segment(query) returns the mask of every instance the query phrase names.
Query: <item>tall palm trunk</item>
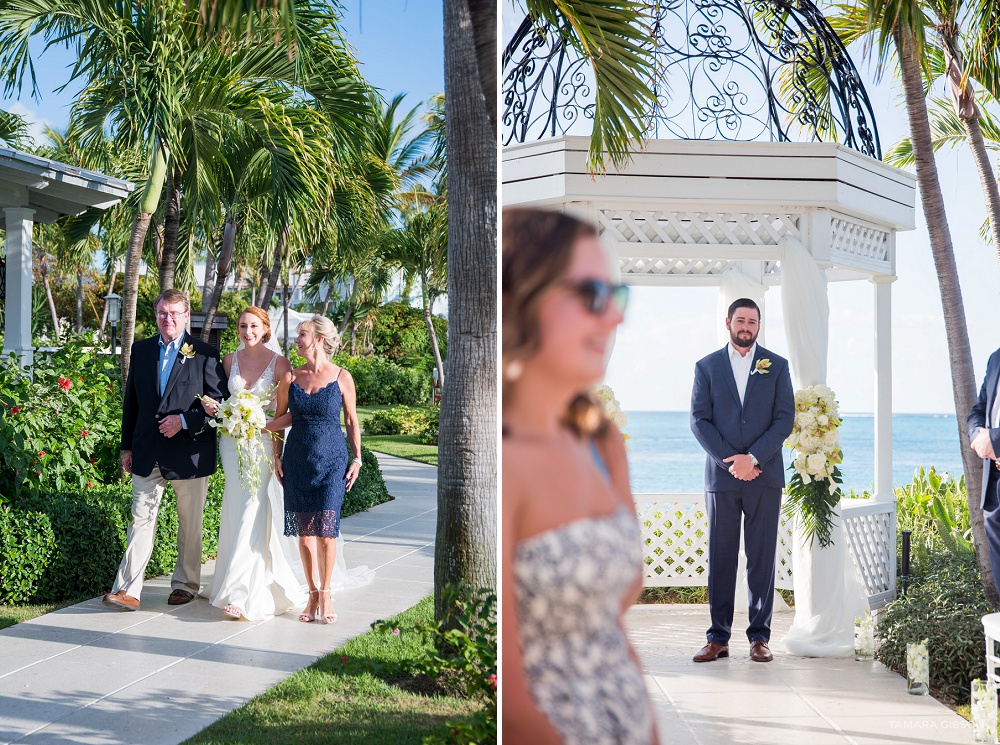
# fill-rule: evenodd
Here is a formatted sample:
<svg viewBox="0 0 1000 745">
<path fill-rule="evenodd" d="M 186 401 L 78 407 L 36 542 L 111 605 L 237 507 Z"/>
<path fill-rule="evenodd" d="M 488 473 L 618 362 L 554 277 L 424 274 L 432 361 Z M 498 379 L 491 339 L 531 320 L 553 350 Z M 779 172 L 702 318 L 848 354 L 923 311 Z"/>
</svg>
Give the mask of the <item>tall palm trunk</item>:
<svg viewBox="0 0 1000 745">
<path fill-rule="evenodd" d="M 203 311 L 207 310 L 214 289 L 217 272 L 217 260 L 218 256 L 217 252 L 211 247 L 219 242 L 217 233 L 206 251 L 206 261 L 204 277 L 204 281 L 202 287 L 202 301 L 201 306 Z"/>
<path fill-rule="evenodd" d="M 966 132 L 966 136 L 979 174 L 984 194 L 993 247 L 1000 262 L 1000 190 L 991 164 L 978 118 L 962 118 L 962 122 Z"/>
<path fill-rule="evenodd" d="M 234 215 L 230 213 L 226 220 L 217 268 L 217 275 L 209 306 L 205 311 L 205 319 L 201 337 L 202 341 L 208 341 L 224 288 L 230 271 L 238 223 Z"/>
<path fill-rule="evenodd" d="M 977 398 L 964 306 L 949 227 L 932 147 L 932 140 L 919 61 L 916 55 L 915 42 L 911 34 L 897 30 L 895 36 L 896 48 L 899 56 L 922 207 L 928 228 L 932 253 L 940 290 L 947 340 L 959 439 L 961 446 L 970 517 L 984 590 L 990 605 L 997 608 L 998 598 L 994 584 L 978 489 L 982 476 L 982 460 L 968 447 L 965 422 Z"/>
<path fill-rule="evenodd" d="M 121 360 L 123 381 L 127 381 L 130 367 L 131 348 L 134 341 L 138 293 L 139 273 L 141 261 L 142 249 L 151 220 L 159 201 L 165 179 L 168 159 L 165 151 L 158 144 L 154 146 L 149 178 L 146 183 L 127 249 L 123 285 L 121 348 Z"/>
<path fill-rule="evenodd" d="M 59 319 L 52 292 L 48 276 L 48 269 L 46 260 L 43 258 L 40 264 L 40 272 L 43 279 L 43 284 L 50 313 L 52 319 L 53 329 L 53 338 L 58 342 L 60 339 L 60 326 Z"/>
<path fill-rule="evenodd" d="M 181 213 L 180 204 L 180 186 L 181 174 L 178 169 L 174 169 L 167 183 L 167 194 L 165 209 L 161 260 L 159 270 L 159 280 L 160 292 L 174 288 L 178 250 L 178 243 Z"/>
<path fill-rule="evenodd" d="M 435 614 L 440 621 L 449 618 L 443 595 L 446 584 L 461 583 L 474 588 L 496 588 L 497 461 L 496 434 L 497 401 L 496 380 L 496 225 L 497 211 L 496 128 L 489 111 L 495 105 L 495 89 L 486 93 L 480 83 L 482 72 L 477 62 L 477 46 L 486 59 L 495 60 L 496 6 L 470 0 L 444 0 L 444 38 L 447 152 L 449 176 L 448 230 L 449 356 L 447 366 L 448 388 L 441 399 L 438 482 L 438 515 L 435 554 Z"/>
<path fill-rule="evenodd" d="M 288 229 L 286 226 L 280 233 L 275 249 L 273 261 L 269 271 L 264 277 L 260 294 L 260 298 L 259 307 L 266 309 L 269 307 L 275 289 L 279 280 L 288 236 Z"/>
<path fill-rule="evenodd" d="M 104 332 L 107 322 L 109 310 L 109 304 L 105 302 L 101 317 L 99 330 L 102 338 L 104 337 Z M 117 277 L 117 269 L 116 262 L 112 262 L 112 271 L 110 277 L 108 294 L 114 293 L 114 288 Z"/>
<path fill-rule="evenodd" d="M 75 304 L 76 318 L 75 329 L 77 333 L 82 333 L 83 329 L 83 311 L 84 285 L 83 270 L 78 268 L 76 273 L 77 275 L 77 280 Z"/>
<path fill-rule="evenodd" d="M 425 324 L 426 324 L 437 371 L 439 384 L 443 391 L 444 381 L 444 369 L 432 316 L 432 309 L 433 299 L 427 289 L 427 281 L 426 277 L 421 277 L 422 287 L 421 295 Z"/>
</svg>

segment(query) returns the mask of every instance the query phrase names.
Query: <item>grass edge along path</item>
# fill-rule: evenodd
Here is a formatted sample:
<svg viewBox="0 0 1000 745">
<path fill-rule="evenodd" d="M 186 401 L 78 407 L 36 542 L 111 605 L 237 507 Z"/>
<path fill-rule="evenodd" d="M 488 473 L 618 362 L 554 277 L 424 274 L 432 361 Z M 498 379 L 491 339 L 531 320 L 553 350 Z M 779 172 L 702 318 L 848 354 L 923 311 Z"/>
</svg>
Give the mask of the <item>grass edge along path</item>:
<svg viewBox="0 0 1000 745">
<path fill-rule="evenodd" d="M 416 623 L 433 621 L 433 598 L 427 597 L 416 605 L 389 620 L 389 624 L 401 632 L 372 631 L 349 640 L 342 646 L 226 715 L 182 745 L 252 745 L 301 745 L 306 743 L 335 742 L 339 745 L 420 745 L 428 735 L 446 739 L 449 733 L 448 722 L 467 718 L 482 706 L 481 702 L 456 697 L 420 695 L 397 686 L 410 678 L 400 679 L 400 667 L 420 656 L 424 648 L 423 638 L 412 629 Z"/>
<path fill-rule="evenodd" d="M 438 445 L 429 445 L 418 442 L 417 437 L 412 435 L 368 435 L 362 432 L 362 443 L 372 451 L 411 460 L 434 466 L 438 466 Z M 396 405 L 366 405 L 357 407 L 357 416 L 363 428 L 365 422 L 375 411 L 394 409 Z M 417 409 L 425 407 L 409 406 L 405 408 Z"/>
</svg>

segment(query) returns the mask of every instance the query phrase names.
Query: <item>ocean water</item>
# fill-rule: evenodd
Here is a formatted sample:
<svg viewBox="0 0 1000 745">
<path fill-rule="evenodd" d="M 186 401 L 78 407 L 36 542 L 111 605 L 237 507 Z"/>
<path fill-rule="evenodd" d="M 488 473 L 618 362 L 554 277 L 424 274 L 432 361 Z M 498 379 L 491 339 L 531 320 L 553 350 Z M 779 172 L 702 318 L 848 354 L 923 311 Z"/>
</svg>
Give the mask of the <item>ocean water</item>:
<svg viewBox="0 0 1000 745">
<path fill-rule="evenodd" d="M 628 442 L 631 482 L 634 493 L 695 493 L 703 491 L 705 454 L 691 432 L 688 412 L 625 412 L 629 420 L 624 431 L 632 437 Z M 893 416 L 893 485 L 898 486 L 909 484 L 917 467 L 934 466 L 939 473 L 946 471 L 960 478 L 962 469 L 959 435 L 954 415 L 897 414 Z M 840 432 L 844 459 L 842 470 L 845 490 L 871 490 L 874 479 L 874 418 L 870 415 L 844 415 Z M 790 451 L 783 447 L 783 459 L 787 469 Z"/>
</svg>

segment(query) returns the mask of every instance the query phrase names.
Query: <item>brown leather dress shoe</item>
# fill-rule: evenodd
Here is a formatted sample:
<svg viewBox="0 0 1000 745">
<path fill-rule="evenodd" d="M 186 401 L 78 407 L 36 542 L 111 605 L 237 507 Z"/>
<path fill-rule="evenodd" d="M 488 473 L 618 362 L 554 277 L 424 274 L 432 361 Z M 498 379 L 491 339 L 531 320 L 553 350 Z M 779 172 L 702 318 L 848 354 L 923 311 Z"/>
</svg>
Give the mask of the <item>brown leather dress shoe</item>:
<svg viewBox="0 0 1000 745">
<path fill-rule="evenodd" d="M 770 650 L 767 642 L 757 640 L 751 643 L 750 652 L 751 659 L 756 662 L 769 662 L 773 660 L 773 655 Z"/>
<path fill-rule="evenodd" d="M 128 595 L 122 590 L 105 595 L 102 601 L 106 607 L 122 611 L 134 611 L 139 609 L 139 600 Z"/>
<path fill-rule="evenodd" d="M 728 646 L 723 645 L 713 642 L 709 642 L 692 658 L 696 662 L 706 662 L 729 656 Z"/>
<path fill-rule="evenodd" d="M 182 605 L 191 602 L 195 597 L 193 593 L 182 589 L 174 589 L 168 597 L 167 601 L 168 605 Z"/>
</svg>

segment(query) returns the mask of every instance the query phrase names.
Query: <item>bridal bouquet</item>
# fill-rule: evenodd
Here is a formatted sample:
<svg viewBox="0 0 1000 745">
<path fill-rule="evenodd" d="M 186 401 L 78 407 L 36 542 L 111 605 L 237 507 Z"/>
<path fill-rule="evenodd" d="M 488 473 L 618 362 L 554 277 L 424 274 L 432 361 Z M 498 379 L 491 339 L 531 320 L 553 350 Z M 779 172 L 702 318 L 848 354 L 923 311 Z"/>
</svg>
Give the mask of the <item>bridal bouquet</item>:
<svg viewBox="0 0 1000 745">
<path fill-rule="evenodd" d="M 607 416 L 619 429 L 623 430 L 627 423 L 627 417 L 622 410 L 619 402 L 615 396 L 611 387 L 605 384 L 601 384 L 596 388 L 595 393 L 603 405 Z M 628 450 L 627 442 L 631 437 L 622 431 L 622 434 L 626 442 L 626 450 Z"/>
<path fill-rule="evenodd" d="M 271 392 L 264 396 L 260 396 L 248 390 L 244 390 L 235 394 L 220 404 L 214 418 L 209 420 L 209 424 L 236 440 L 241 484 L 248 490 L 251 500 L 255 500 L 261 481 L 261 464 L 264 454 L 260 433 L 267 423 L 267 411 L 265 407 L 271 397 Z"/>
<path fill-rule="evenodd" d="M 795 419 L 792 433 L 785 442 L 785 446 L 794 450 L 796 455 L 790 469 L 793 473 L 786 490 L 787 497 L 785 509 L 787 515 L 799 514 L 807 537 L 811 545 L 814 538 L 818 538 L 822 549 L 832 545 L 833 518 L 840 500 L 842 478 L 839 466 L 844 456 L 840 447 L 838 428 L 841 423 L 838 406 L 834 392 L 825 385 L 815 385 L 795 392 Z"/>
</svg>

